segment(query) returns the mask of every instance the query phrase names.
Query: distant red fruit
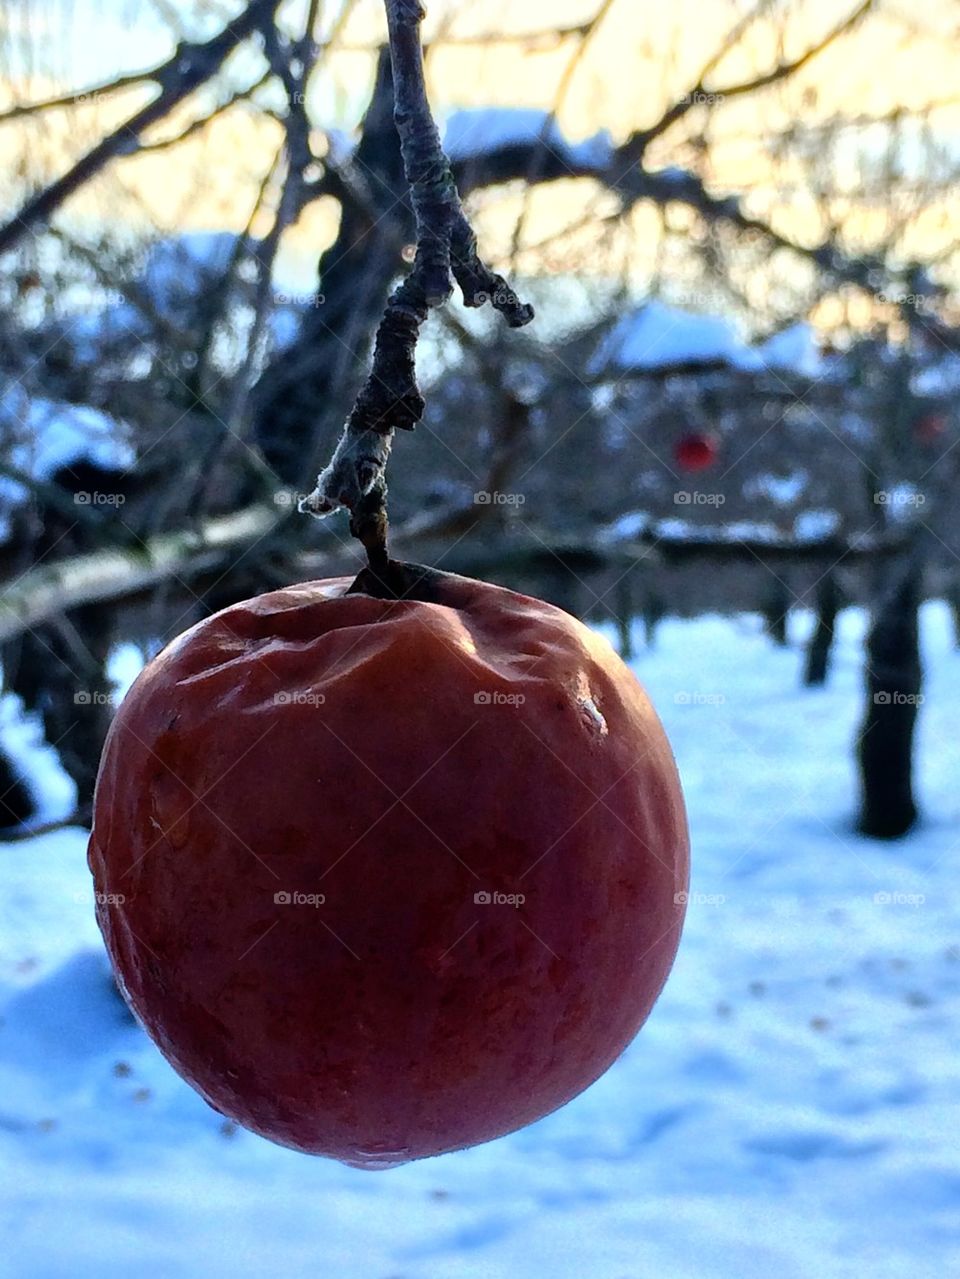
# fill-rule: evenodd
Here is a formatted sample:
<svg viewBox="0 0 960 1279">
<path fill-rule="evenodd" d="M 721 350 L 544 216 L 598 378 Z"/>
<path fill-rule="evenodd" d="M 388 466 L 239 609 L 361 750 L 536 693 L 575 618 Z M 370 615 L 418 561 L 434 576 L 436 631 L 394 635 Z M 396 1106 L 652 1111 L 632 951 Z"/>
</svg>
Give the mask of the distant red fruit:
<svg viewBox="0 0 960 1279">
<path fill-rule="evenodd" d="M 686 902 L 688 844 L 682 796 L 669 745 L 643 689 L 605 641 L 556 607 L 485 583 L 423 570 L 412 598 L 383 600 L 338 579 L 301 584 L 245 601 L 204 620 L 169 645 L 140 675 L 117 714 L 102 760 L 89 853 L 103 935 L 127 999 L 168 1060 L 221 1112 L 280 1144 L 367 1167 L 382 1167 L 483 1142 L 520 1127 L 564 1104 L 606 1071 L 650 1013 L 674 960 Z"/>
<path fill-rule="evenodd" d="M 708 469 L 716 463 L 718 456 L 718 445 L 715 437 L 708 433 L 696 431 L 687 433 L 679 439 L 674 448 L 674 459 L 681 470 L 690 473 L 697 473 Z"/>
<path fill-rule="evenodd" d="M 914 435 L 918 442 L 925 445 L 937 444 L 946 434 L 949 426 L 948 418 L 943 414 L 937 413 L 928 413 L 917 418 L 914 424 Z"/>
</svg>

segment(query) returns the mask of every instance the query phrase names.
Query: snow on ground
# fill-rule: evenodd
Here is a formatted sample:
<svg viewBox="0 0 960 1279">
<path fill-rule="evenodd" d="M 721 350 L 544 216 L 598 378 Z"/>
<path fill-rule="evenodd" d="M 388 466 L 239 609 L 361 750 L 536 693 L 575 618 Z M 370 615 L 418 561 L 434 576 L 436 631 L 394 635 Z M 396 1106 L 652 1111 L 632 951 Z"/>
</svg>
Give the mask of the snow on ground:
<svg viewBox="0 0 960 1279">
<path fill-rule="evenodd" d="M 654 649 L 636 662 L 671 732 L 689 800 L 695 861 L 688 922 L 675 972 L 644 1031 L 605 1077 L 567 1107 L 526 1130 L 477 1149 L 374 1174 L 294 1154 L 225 1124 L 170 1069 L 113 996 L 94 919 L 82 831 L 71 831 L 0 849 L 0 1269 L 10 1279 L 253 1279 L 326 1275 L 347 1279 L 903 1279 L 960 1274 L 960 1159 L 956 1139 L 960 1083 L 960 911 L 955 887 L 960 846 L 956 705 L 960 694 L 960 656 L 952 648 L 945 608 L 931 604 L 922 619 L 929 684 L 921 717 L 920 778 L 927 825 L 908 840 L 887 847 L 858 839 L 848 826 L 855 783 L 849 746 L 858 716 L 863 617 L 844 613 L 835 671 L 826 690 L 800 689 L 798 651 L 771 647 L 755 618 L 663 623 Z M 794 618 L 794 641 L 811 624 Z"/>
</svg>

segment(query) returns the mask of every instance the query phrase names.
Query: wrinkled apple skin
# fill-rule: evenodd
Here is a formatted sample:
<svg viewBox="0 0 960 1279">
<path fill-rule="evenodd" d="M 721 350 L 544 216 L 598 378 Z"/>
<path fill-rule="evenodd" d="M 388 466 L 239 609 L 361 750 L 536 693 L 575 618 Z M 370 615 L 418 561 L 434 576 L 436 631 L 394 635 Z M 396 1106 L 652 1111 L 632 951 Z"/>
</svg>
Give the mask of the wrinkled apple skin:
<svg viewBox="0 0 960 1279">
<path fill-rule="evenodd" d="M 383 1167 L 480 1143 L 517 1129 L 563 1105 L 601 1075 L 634 1037 L 661 991 L 679 945 L 688 875 L 688 836 L 678 775 L 662 728 L 640 685 L 604 640 L 554 606 L 471 579 L 434 573 L 428 599 L 390 601 L 348 591 L 348 578 L 300 584 L 233 605 L 182 634 L 143 670 L 117 713 L 102 759 L 89 852 L 103 935 L 128 1003 L 171 1064 L 218 1110 L 279 1144 L 363 1166 Z M 486 901 L 479 894 L 522 895 L 522 902 Z"/>
</svg>

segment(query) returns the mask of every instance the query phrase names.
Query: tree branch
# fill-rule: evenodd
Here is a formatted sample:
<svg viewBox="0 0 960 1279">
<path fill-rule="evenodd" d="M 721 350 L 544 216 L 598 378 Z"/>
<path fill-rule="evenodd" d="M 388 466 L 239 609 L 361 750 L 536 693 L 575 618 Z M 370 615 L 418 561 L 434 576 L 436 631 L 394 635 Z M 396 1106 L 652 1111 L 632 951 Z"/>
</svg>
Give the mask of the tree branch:
<svg viewBox="0 0 960 1279">
<path fill-rule="evenodd" d="M 74 607 L 95 603 L 105 605 L 134 597 L 165 582 L 178 581 L 182 586 L 205 573 L 219 573 L 273 534 L 285 537 L 285 549 L 290 555 L 286 576 L 291 581 L 355 572 L 341 547 L 331 551 L 303 551 L 299 525 L 286 523 L 289 507 L 272 503 L 249 506 L 232 515 L 210 519 L 198 530 L 159 534 L 135 549 L 93 552 L 38 564 L 0 592 L 0 643 L 47 623 Z M 872 562 L 901 553 L 909 529 L 798 541 L 789 537 L 738 538 L 721 526 L 677 532 L 669 520 L 657 521 L 630 539 L 610 543 L 601 533 L 573 540 L 526 526 L 527 537 L 509 533 L 497 540 L 458 538 L 452 548 L 441 511 L 428 525 L 418 517 L 397 530 L 396 541 L 406 555 L 428 558 L 442 556 L 449 571 L 484 577 L 517 570 L 529 571 L 559 562 L 583 572 L 655 562 L 669 565 L 694 561 L 718 564 L 770 562 L 826 564 Z"/>
<path fill-rule="evenodd" d="M 162 72 L 165 64 L 149 70 L 118 77 L 108 82 L 100 83 L 84 90 L 76 91 L 31 103 L 18 104 L 0 112 L 0 125 L 19 119 L 73 106 L 87 104 L 90 100 L 115 94 L 127 89 L 155 81 Z"/>
<path fill-rule="evenodd" d="M 0 641 L 11 638 L 78 605 L 121 598 L 155 586 L 172 577 L 184 579 L 220 566 L 228 556 L 235 560 L 238 555 L 273 532 L 287 517 L 284 507 L 272 504 L 247 507 L 235 514 L 210 520 L 199 532 L 185 530 L 157 535 L 136 548 L 97 551 L 37 565 L 7 586 L 0 592 Z"/>
<path fill-rule="evenodd" d="M 316 489 L 300 503 L 300 509 L 321 518 L 342 506 L 351 511 L 351 532 L 364 544 L 372 572 L 385 580 L 388 572 L 385 470 L 395 429 L 412 429 L 423 413 L 424 403 L 416 381 L 415 353 L 421 327 L 430 309 L 442 305 L 452 293 L 451 275 L 460 287 L 465 305 L 473 308 L 488 302 L 515 328 L 533 319 L 533 308 L 519 301 L 502 277 L 489 270 L 478 257 L 476 238 L 462 208 L 448 158 L 444 154 L 426 94 L 420 28 L 424 15 L 418 0 L 385 0 L 395 95 L 395 118 L 417 226 L 417 249 L 412 271 L 390 298 L 377 333 L 371 373 L 358 396 L 330 463 L 318 477 Z"/>
<path fill-rule="evenodd" d="M 719 100 L 741 96 L 764 89 L 793 76 L 837 40 L 860 22 L 875 5 L 875 0 L 863 0 L 856 9 L 818 41 L 795 59 L 780 63 L 770 71 L 751 80 L 720 87 L 707 87 L 704 82 L 720 58 L 712 58 L 695 85 L 666 111 L 654 125 L 635 134 L 632 140 L 637 157 L 657 138 L 704 101 Z"/>
<path fill-rule="evenodd" d="M 8 223 L 0 228 L 0 254 L 9 251 L 37 224 L 46 222 L 69 197 L 119 156 L 131 154 L 140 149 L 140 136 L 148 128 L 157 123 L 218 71 L 232 51 L 255 31 L 266 31 L 280 0 L 251 0 L 243 12 L 214 37 L 204 43 L 180 44 L 174 56 L 149 76 L 161 88 L 157 97 L 100 142 L 66 173 L 31 198 Z"/>
</svg>

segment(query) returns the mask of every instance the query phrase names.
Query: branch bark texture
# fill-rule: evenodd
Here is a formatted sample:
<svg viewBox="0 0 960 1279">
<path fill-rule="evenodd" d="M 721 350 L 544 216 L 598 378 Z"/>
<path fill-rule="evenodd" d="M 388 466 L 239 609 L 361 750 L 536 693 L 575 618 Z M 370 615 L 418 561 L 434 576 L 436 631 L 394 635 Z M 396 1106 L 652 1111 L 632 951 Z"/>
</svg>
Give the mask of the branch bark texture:
<svg viewBox="0 0 960 1279">
<path fill-rule="evenodd" d="M 486 266 L 478 256 L 476 239 L 462 206 L 448 158 L 444 153 L 426 93 L 420 27 L 424 14 L 418 0 L 385 0 L 395 99 L 394 115 L 416 220 L 417 248 L 412 270 L 389 299 L 376 336 L 371 372 L 358 396 L 329 465 L 319 475 L 315 489 L 300 504 L 300 510 L 321 518 L 342 507 L 351 511 L 351 532 L 363 542 L 373 573 L 388 573 L 385 471 L 396 429 L 412 429 L 422 416 L 425 405 L 416 380 L 415 358 L 420 329 L 430 310 L 447 302 L 456 280 L 466 306 L 479 307 L 489 302 L 513 328 L 523 326 L 533 318 L 533 308 L 519 299 L 504 279 Z"/>
</svg>

